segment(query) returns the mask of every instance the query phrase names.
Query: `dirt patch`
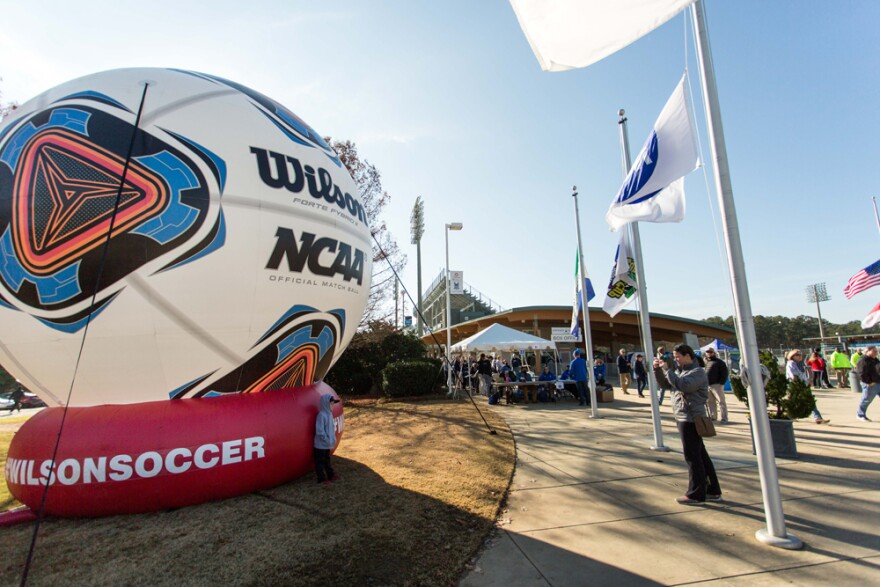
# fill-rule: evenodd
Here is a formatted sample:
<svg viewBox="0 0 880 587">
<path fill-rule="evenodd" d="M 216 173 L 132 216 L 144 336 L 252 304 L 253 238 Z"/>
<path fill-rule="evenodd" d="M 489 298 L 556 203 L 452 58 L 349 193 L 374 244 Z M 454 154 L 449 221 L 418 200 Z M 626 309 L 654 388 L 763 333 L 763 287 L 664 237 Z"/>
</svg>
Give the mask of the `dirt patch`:
<svg viewBox="0 0 880 587">
<path fill-rule="evenodd" d="M 369 401 L 350 402 L 345 405 L 346 430 L 333 464 L 343 479 L 329 486 L 317 485 L 311 475 L 280 487 L 237 498 L 161 513 L 82 520 L 46 519 L 41 527 L 30 575 L 32 584 L 149 585 L 175 584 L 296 585 L 318 584 L 367 585 L 453 585 L 491 528 L 510 481 L 514 464 L 514 443 L 506 423 L 486 409 L 483 413 L 498 433 L 491 436 L 471 403 L 432 400 L 384 403 Z M 0 563 L 0 584 L 19 583 L 33 527 L 27 524 L 0 530 L 5 555 Z"/>
</svg>

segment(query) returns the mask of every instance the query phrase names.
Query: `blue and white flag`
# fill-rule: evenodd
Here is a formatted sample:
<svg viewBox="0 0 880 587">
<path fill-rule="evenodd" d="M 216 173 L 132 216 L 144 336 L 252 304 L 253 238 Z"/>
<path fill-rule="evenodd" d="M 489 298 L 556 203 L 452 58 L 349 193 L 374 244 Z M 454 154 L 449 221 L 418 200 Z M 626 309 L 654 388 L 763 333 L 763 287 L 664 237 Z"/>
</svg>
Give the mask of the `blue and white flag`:
<svg viewBox="0 0 880 587">
<path fill-rule="evenodd" d="M 612 318 L 637 297 L 637 280 L 635 262 L 628 229 L 623 229 L 621 233 L 620 242 L 617 249 L 605 300 L 603 310 Z"/>
<path fill-rule="evenodd" d="M 579 255 L 576 253 L 575 274 L 575 287 L 571 325 L 571 334 L 576 337 L 580 337 L 579 322 L 579 315 L 583 308 L 581 293 L 582 290 L 586 292 L 586 301 L 588 302 L 595 297 L 595 291 L 585 269 L 584 274 L 583 286 L 581 285 L 579 261 Z"/>
<path fill-rule="evenodd" d="M 685 80 L 684 75 L 656 121 L 652 132 L 631 168 L 622 186 L 606 214 L 606 220 L 612 231 L 630 222 L 642 221 L 653 222 L 681 222 L 685 216 L 684 176 L 699 167 L 699 158 L 684 86 Z"/>
</svg>

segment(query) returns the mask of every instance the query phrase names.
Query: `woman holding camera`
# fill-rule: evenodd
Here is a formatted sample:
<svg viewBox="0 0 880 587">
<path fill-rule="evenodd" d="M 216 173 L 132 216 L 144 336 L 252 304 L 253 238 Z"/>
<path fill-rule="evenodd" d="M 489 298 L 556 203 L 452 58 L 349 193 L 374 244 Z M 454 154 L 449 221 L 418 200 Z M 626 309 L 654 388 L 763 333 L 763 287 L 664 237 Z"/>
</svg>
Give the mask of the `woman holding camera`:
<svg viewBox="0 0 880 587">
<path fill-rule="evenodd" d="M 696 505 L 709 501 L 719 501 L 721 497 L 721 490 L 714 466 L 694 423 L 694 416 L 707 416 L 706 403 L 708 399 L 708 379 L 704 370 L 698 363 L 693 349 L 689 345 L 679 344 L 673 350 L 674 369 L 661 359 L 655 358 L 653 362 L 654 372 L 660 386 L 671 390 L 672 405 L 683 448 L 683 455 L 688 466 L 689 480 L 687 492 L 676 500 L 679 504 Z"/>
</svg>

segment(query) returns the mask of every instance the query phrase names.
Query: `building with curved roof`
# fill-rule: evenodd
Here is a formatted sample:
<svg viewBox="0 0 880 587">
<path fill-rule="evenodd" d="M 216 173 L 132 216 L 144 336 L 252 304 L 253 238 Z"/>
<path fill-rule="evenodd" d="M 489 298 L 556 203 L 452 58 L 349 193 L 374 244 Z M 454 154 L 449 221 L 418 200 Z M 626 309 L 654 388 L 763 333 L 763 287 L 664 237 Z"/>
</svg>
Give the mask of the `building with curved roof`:
<svg viewBox="0 0 880 587">
<path fill-rule="evenodd" d="M 505 310 L 455 324 L 451 327 L 451 336 L 453 344 L 470 336 L 495 323 L 502 324 L 511 328 L 547 339 L 553 339 L 554 329 L 570 330 L 572 306 L 528 306 Z M 600 308 L 590 308 L 590 322 L 594 351 L 601 351 L 614 356 L 621 347 L 630 350 L 642 350 L 638 312 L 631 310 L 624 310 L 612 318 Z M 689 335 L 708 341 L 716 338 L 733 342 L 735 335 L 733 330 L 719 325 L 665 314 L 651 313 L 650 318 L 652 339 L 656 347 L 661 344 L 672 345 L 685 342 Z M 446 328 L 441 328 L 421 338 L 426 345 L 436 345 L 445 346 Z M 562 360 L 567 361 L 570 352 L 576 347 L 584 348 L 584 342 L 557 342 Z M 653 356 L 653 348 L 646 353 Z"/>
</svg>

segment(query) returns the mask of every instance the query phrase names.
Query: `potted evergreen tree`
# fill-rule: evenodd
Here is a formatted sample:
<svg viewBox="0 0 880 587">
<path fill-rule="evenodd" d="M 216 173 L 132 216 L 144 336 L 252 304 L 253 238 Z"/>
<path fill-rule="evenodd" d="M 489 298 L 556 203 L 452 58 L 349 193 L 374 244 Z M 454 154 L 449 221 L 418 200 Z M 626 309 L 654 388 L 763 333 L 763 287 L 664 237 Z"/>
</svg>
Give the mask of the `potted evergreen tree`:
<svg viewBox="0 0 880 587">
<path fill-rule="evenodd" d="M 771 433 L 775 456 L 786 458 L 797 458 L 797 452 L 793 426 L 793 420 L 809 416 L 816 406 L 816 400 L 809 385 L 798 379 L 788 381 L 785 374 L 781 370 L 776 359 L 769 351 L 760 352 L 760 363 L 769 370 L 769 377 L 765 383 L 765 389 Z M 746 388 L 739 376 L 730 377 L 732 391 L 736 398 L 748 405 L 748 398 Z"/>
</svg>

